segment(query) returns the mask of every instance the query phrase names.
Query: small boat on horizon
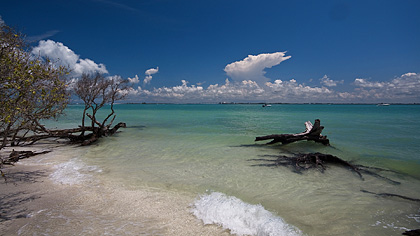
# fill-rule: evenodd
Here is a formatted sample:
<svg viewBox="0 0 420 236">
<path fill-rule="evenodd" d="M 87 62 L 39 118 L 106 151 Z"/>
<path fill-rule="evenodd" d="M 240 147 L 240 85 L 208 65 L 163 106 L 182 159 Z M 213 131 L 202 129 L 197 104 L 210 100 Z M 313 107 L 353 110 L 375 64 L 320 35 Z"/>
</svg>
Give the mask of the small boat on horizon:
<svg viewBox="0 0 420 236">
<path fill-rule="evenodd" d="M 262 107 L 271 107 L 271 105 L 269 104 L 263 104 Z"/>
<path fill-rule="evenodd" d="M 391 104 L 385 103 L 381 103 L 377 104 L 377 106 L 389 106 Z"/>
</svg>

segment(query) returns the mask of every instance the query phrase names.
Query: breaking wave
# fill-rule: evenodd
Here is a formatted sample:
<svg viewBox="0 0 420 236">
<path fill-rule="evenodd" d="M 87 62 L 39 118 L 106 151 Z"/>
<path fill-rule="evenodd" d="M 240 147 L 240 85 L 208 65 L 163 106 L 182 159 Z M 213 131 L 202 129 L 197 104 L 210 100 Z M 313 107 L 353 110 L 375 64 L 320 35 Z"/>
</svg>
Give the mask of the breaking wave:
<svg viewBox="0 0 420 236">
<path fill-rule="evenodd" d="M 204 224 L 216 224 L 230 230 L 232 234 L 241 235 L 275 236 L 289 236 L 302 235 L 302 232 L 294 226 L 286 223 L 281 217 L 276 216 L 262 207 L 261 205 L 254 205 L 246 203 L 235 197 L 226 195 L 219 192 L 213 192 L 209 194 L 202 195 L 194 202 L 192 212 L 196 217 L 204 222 Z"/>
</svg>

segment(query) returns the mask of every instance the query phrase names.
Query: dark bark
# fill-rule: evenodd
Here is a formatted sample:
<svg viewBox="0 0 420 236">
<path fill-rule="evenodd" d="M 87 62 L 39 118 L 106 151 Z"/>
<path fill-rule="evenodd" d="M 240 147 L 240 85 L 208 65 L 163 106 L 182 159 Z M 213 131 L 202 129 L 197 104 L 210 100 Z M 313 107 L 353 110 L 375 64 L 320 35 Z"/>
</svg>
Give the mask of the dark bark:
<svg viewBox="0 0 420 236">
<path fill-rule="evenodd" d="M 28 158 L 36 155 L 45 154 L 51 152 L 49 150 L 37 152 L 29 151 L 16 151 L 13 149 L 9 156 L 3 160 L 3 164 L 7 164 L 11 165 L 16 162 L 22 159 Z"/>
<path fill-rule="evenodd" d="M 117 132 L 119 128 L 126 128 L 126 123 L 121 122 L 119 123 L 113 127 L 113 128 L 108 131 L 108 135 L 112 135 Z"/>
<path fill-rule="evenodd" d="M 259 141 L 268 140 L 272 139 L 272 141 L 266 144 L 272 144 L 280 142 L 283 144 L 286 144 L 298 141 L 304 140 L 313 141 L 321 143 L 325 145 L 329 145 L 329 138 L 328 140 L 326 136 L 321 135 L 321 133 L 324 128 L 324 127 L 320 125 L 320 120 L 316 118 L 314 125 L 309 121 L 305 122 L 305 125 L 306 129 L 304 132 L 295 134 L 275 134 L 264 136 L 256 137 L 255 141 Z"/>
<path fill-rule="evenodd" d="M 106 127 L 101 128 L 97 127 L 82 127 L 70 129 L 54 130 L 46 130 L 48 131 L 41 134 L 35 134 L 31 136 L 23 137 L 17 137 L 20 143 L 28 144 L 32 144 L 38 141 L 45 139 L 55 138 L 60 139 L 67 139 L 71 143 L 85 145 L 91 144 L 96 141 L 100 138 L 104 136 L 110 136 L 114 134 L 121 128 L 125 128 L 127 124 L 120 122 L 111 129 Z M 91 132 L 86 134 L 85 132 Z"/>
<path fill-rule="evenodd" d="M 408 230 L 403 233 L 402 234 L 402 235 L 415 236 L 420 236 L 420 229 L 417 229 L 413 230 Z"/>
</svg>

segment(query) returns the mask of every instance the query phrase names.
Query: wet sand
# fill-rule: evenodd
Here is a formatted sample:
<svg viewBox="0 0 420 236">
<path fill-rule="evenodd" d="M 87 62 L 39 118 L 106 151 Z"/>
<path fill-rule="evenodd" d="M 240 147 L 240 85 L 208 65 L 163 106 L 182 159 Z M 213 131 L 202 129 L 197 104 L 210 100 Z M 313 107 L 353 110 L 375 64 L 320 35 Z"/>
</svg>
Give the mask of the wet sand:
<svg viewBox="0 0 420 236">
<path fill-rule="evenodd" d="M 54 171 L 54 164 L 42 159 L 42 155 L 19 161 L 15 166 L 5 166 L 4 170 L 8 181 L 0 180 L 0 235 L 101 235 L 105 234 L 120 235 L 230 235 L 228 231 L 216 225 L 205 225 L 191 214 L 191 205 L 196 196 L 191 196 L 186 193 L 174 193 L 158 189 L 140 189 L 131 190 L 122 188 L 118 186 L 106 186 L 101 183 L 92 186 L 61 184 L 53 181 L 50 176 Z M 52 160 L 54 151 L 44 155 L 50 155 L 46 160 Z M 31 158 L 37 158 L 36 165 Z"/>
</svg>

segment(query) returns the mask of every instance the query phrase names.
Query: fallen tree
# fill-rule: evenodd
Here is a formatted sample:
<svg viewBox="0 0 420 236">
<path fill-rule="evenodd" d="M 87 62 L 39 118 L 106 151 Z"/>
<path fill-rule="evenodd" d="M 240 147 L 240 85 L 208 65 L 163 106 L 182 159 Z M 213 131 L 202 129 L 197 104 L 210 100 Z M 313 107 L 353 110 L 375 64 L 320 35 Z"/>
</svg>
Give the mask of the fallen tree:
<svg viewBox="0 0 420 236">
<path fill-rule="evenodd" d="M 83 111 L 82 120 L 82 125 L 77 128 L 67 129 L 48 129 L 37 120 L 33 120 L 23 127 L 16 129 L 9 138 L 11 146 L 25 145 L 29 145 L 41 140 L 54 138 L 59 139 L 66 139 L 71 143 L 86 145 L 92 144 L 100 138 L 105 136 L 109 136 L 115 134 L 119 128 L 125 128 L 126 124 L 121 122 L 112 127 L 113 122 L 116 117 L 114 107 L 115 101 L 123 99 L 125 95 L 124 92 L 126 82 L 119 77 L 105 78 L 102 74 L 90 75 L 85 74 L 75 83 L 74 88 L 76 95 L 83 101 L 85 106 Z M 109 104 L 110 112 L 101 122 L 98 118 L 97 115 L 98 110 L 104 107 L 107 104 Z M 85 125 L 85 119 L 91 120 L 90 125 Z M 87 113 L 91 110 L 91 114 Z"/>
<path fill-rule="evenodd" d="M 0 23 L 0 150 L 7 147 L 10 153 L 10 147 L 30 145 L 42 140 L 48 139 L 53 140 L 64 139 L 70 143 L 85 145 L 90 145 L 102 137 L 113 135 L 121 128 L 126 127 L 125 123 L 121 122 L 113 126 L 115 118 L 114 103 L 124 98 L 127 93 L 127 80 L 123 80 L 120 76 L 111 76 L 105 77 L 101 74 L 84 74 L 79 78 L 67 78 L 71 71 L 66 67 L 54 65 L 54 62 L 33 53 L 25 42 L 23 35 L 12 28 Z M 55 119 L 62 114 L 70 101 L 71 93 L 75 94 L 84 104 L 81 126 L 69 129 L 50 129 L 40 123 L 46 119 Z M 20 159 L 39 154 L 31 151 L 13 151 L 5 157 L 0 156 L 0 174 L 4 175 L 2 168 L 3 164 L 12 164 Z M 98 111 L 107 106 L 110 111 L 106 116 L 98 115 Z"/>
<path fill-rule="evenodd" d="M 123 86 L 126 82 L 119 77 L 110 78 L 106 78 L 99 74 L 94 75 L 96 76 L 83 75 L 75 86 L 76 92 L 82 99 L 85 103 L 85 108 L 83 112 L 82 125 L 76 128 L 68 129 L 49 129 L 40 123 L 39 119 L 26 119 L 23 125 L 16 126 L 12 129 L 4 130 L 0 130 L 0 133 L 3 137 L 3 148 L 7 142 L 9 147 L 31 145 L 41 140 L 50 139 L 56 140 L 63 139 L 71 144 L 90 145 L 102 137 L 106 136 L 110 136 L 114 134 L 121 128 L 125 128 L 127 124 L 120 122 L 112 127 L 113 122 L 116 117 L 114 109 L 114 103 L 124 97 L 124 88 Z M 2 170 L 2 165 L 11 165 L 21 159 L 49 152 L 13 151 L 8 156 L 0 158 L 0 174 L 5 178 L 4 174 Z M 97 111 L 107 104 L 109 104 L 110 112 L 101 122 L 97 116 Z M 90 119 L 90 125 L 85 125 L 85 119 Z M 83 88 L 83 91 L 78 91 L 77 88 Z M 90 108 L 92 114 L 87 113 Z M 25 119 L 25 117 L 20 118 Z"/>
<path fill-rule="evenodd" d="M 67 139 L 70 143 L 75 144 L 80 144 L 83 146 L 88 145 L 96 141 L 103 136 L 110 136 L 116 133 L 119 128 L 125 128 L 127 124 L 120 122 L 112 128 L 108 127 L 86 127 L 82 128 L 82 127 L 70 129 L 52 130 L 48 130 L 44 133 L 35 134 L 30 136 L 21 136 L 23 137 L 16 136 L 17 140 L 15 142 L 12 146 L 22 145 L 21 146 L 34 144 L 36 142 L 45 139 L 49 139 L 53 138 L 58 139 Z M 82 131 L 84 134 L 82 135 Z"/>
<path fill-rule="evenodd" d="M 259 141 L 268 140 L 272 139 L 272 141 L 266 144 L 272 144 L 280 142 L 283 144 L 286 144 L 302 140 L 313 141 L 321 143 L 325 145 L 329 145 L 329 138 L 328 140 L 326 136 L 321 135 L 321 133 L 324 128 L 324 127 L 320 125 L 320 120 L 316 119 L 314 124 L 313 124 L 309 121 L 305 122 L 305 127 L 306 127 L 305 131 L 300 133 L 294 134 L 275 134 L 264 136 L 256 137 L 255 141 Z"/>
</svg>

